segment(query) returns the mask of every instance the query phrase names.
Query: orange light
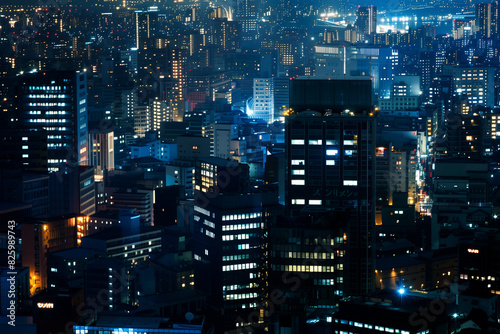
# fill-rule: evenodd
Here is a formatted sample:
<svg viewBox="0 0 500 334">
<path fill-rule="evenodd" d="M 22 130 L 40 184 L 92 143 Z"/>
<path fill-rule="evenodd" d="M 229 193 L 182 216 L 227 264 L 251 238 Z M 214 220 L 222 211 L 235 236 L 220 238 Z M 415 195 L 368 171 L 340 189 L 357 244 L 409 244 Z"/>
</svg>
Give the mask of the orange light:
<svg viewBox="0 0 500 334">
<path fill-rule="evenodd" d="M 43 309 L 52 309 L 54 308 L 54 304 L 52 303 L 37 303 L 37 307 Z"/>
</svg>

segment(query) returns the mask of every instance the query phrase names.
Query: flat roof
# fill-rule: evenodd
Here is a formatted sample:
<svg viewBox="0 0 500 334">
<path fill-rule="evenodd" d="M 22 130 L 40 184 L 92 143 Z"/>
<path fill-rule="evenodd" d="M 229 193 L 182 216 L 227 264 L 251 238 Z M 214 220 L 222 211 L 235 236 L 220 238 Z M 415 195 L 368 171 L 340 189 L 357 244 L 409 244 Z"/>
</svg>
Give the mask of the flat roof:
<svg viewBox="0 0 500 334">
<path fill-rule="evenodd" d="M 107 228 L 95 233 L 84 237 L 85 238 L 103 240 L 110 240 L 137 235 L 144 233 L 155 232 L 161 232 L 161 228 L 144 226 L 136 229 L 132 229 L 125 227 L 118 226 L 114 227 Z"/>
<path fill-rule="evenodd" d="M 186 330 L 201 331 L 202 326 L 201 324 L 183 323 L 179 323 L 173 322 L 170 318 L 148 317 L 122 316 L 100 316 L 94 326 L 97 327 L 123 328 L 152 329 L 168 329 L 165 325 L 167 323 L 173 324 L 170 329 L 181 329 Z"/>
<path fill-rule="evenodd" d="M 84 248 L 80 247 L 76 247 L 76 248 L 67 249 L 54 252 L 51 252 L 49 256 L 54 256 L 61 257 L 65 259 L 75 259 L 87 257 L 92 257 L 96 255 L 102 254 L 106 253 L 104 251 L 100 251 L 93 249 Z"/>
</svg>

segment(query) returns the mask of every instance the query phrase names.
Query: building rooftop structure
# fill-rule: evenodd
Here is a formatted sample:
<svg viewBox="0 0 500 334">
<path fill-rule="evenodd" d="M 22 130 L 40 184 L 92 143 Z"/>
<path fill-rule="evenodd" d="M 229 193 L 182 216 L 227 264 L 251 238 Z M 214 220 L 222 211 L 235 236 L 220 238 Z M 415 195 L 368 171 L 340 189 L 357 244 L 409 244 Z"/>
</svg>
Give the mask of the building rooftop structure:
<svg viewBox="0 0 500 334">
<path fill-rule="evenodd" d="M 133 333 L 137 332 L 148 333 L 201 333 L 204 325 L 204 317 L 197 317 L 190 313 L 187 313 L 184 321 L 177 319 L 175 319 L 155 317 L 118 316 L 110 315 L 100 316 L 91 326 L 74 326 L 73 328 L 76 334 L 88 333 L 90 334 L 99 333 L 106 330 L 115 330 L 115 329 L 121 333 Z"/>
</svg>

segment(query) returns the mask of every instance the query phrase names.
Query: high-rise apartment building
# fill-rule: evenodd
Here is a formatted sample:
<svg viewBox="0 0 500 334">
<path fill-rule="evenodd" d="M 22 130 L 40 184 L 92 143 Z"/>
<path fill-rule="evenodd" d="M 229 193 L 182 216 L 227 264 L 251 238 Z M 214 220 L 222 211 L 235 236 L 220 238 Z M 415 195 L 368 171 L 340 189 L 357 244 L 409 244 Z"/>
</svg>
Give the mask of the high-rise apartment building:
<svg viewBox="0 0 500 334">
<path fill-rule="evenodd" d="M 185 50 L 179 49 L 170 49 L 170 62 L 171 64 L 170 69 L 170 73 L 171 77 L 177 84 L 174 89 L 174 96 L 171 101 L 172 111 L 172 120 L 179 122 L 183 120 L 184 113 L 186 109 L 185 107 L 186 93 L 186 72 L 187 56 Z"/>
<path fill-rule="evenodd" d="M 148 49 L 148 45 L 150 45 L 151 38 L 155 35 L 157 29 L 158 21 L 158 7 L 150 7 L 148 10 L 135 12 L 136 36 L 136 47 L 139 49 Z"/>
<path fill-rule="evenodd" d="M 277 190 L 276 186 L 247 187 L 248 175 L 248 166 L 218 158 L 198 160 L 195 173 L 196 185 L 194 205 L 195 276 L 206 277 L 197 283 L 196 288 L 208 294 L 207 303 L 223 310 L 221 315 L 226 321 L 224 326 L 240 326 L 248 324 L 248 313 L 257 312 L 259 320 L 263 320 L 265 304 L 263 300 L 267 287 L 267 225 L 271 208 L 277 205 Z"/>
<path fill-rule="evenodd" d="M 357 12 L 356 22 L 356 26 L 358 31 L 358 36 L 361 41 L 366 41 L 372 33 L 376 33 L 377 23 L 377 7 L 373 6 L 359 6 Z"/>
<path fill-rule="evenodd" d="M 256 0 L 235 0 L 235 7 L 234 20 L 241 24 L 242 39 L 250 41 L 258 37 L 258 25 L 257 25 L 259 18 L 258 6 L 259 2 Z"/>
<path fill-rule="evenodd" d="M 27 74 L 22 77 L 18 86 L 18 108 L 20 120 L 25 128 L 32 130 L 45 130 L 47 138 L 48 171 L 58 171 L 60 164 L 68 163 L 88 165 L 87 89 L 86 72 L 72 71 L 49 71 Z"/>
<path fill-rule="evenodd" d="M 273 78 L 255 78 L 253 81 L 253 106 L 251 112 L 251 117 L 264 120 L 268 123 L 272 123 L 274 120 L 274 82 Z"/>
<path fill-rule="evenodd" d="M 498 28 L 499 19 L 498 6 L 498 2 L 494 2 L 492 3 L 481 3 L 476 5 L 476 22 L 475 24 L 477 28 L 477 37 L 482 38 L 493 38 L 497 37 L 499 26 Z"/>
<path fill-rule="evenodd" d="M 453 76 L 453 80 L 454 96 L 466 95 L 470 105 L 481 105 L 487 107 L 492 107 L 494 104 L 494 84 L 495 68 L 485 67 L 478 67 L 443 65 L 443 75 Z"/>
<path fill-rule="evenodd" d="M 94 166 L 95 180 L 100 181 L 103 179 L 104 170 L 110 169 L 114 169 L 114 131 L 96 130 L 91 130 L 89 133 L 89 164 Z"/>
<path fill-rule="evenodd" d="M 274 119 L 279 120 L 277 119 L 283 118 L 284 113 L 289 107 L 289 87 L 290 81 L 288 77 L 275 77 L 273 86 L 274 90 Z"/>
<path fill-rule="evenodd" d="M 370 79 L 322 80 L 297 80 L 291 80 L 290 99 L 291 114 L 285 119 L 286 135 L 287 172 L 288 176 L 285 187 L 286 203 L 293 215 L 298 215 L 303 211 L 320 212 L 331 210 L 347 210 L 346 233 L 346 260 L 344 266 L 344 296 L 360 294 L 371 291 L 373 286 L 374 258 L 375 194 L 375 117 L 372 111 L 372 87 Z"/>
</svg>

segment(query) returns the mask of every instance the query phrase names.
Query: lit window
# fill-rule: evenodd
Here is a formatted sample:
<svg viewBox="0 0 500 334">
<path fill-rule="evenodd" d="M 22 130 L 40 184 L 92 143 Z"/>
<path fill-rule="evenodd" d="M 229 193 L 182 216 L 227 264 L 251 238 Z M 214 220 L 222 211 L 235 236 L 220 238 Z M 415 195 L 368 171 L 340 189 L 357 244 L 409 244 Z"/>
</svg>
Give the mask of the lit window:
<svg viewBox="0 0 500 334">
<path fill-rule="evenodd" d="M 344 180 L 343 183 L 344 186 L 357 186 L 357 180 Z"/>
<path fill-rule="evenodd" d="M 305 180 L 291 180 L 291 184 L 294 185 L 305 185 Z"/>
<path fill-rule="evenodd" d="M 322 205 L 322 200 L 309 200 L 309 205 Z"/>
<path fill-rule="evenodd" d="M 328 149 L 326 152 L 327 155 L 330 156 L 334 156 L 338 155 L 338 150 L 334 149 Z"/>
<path fill-rule="evenodd" d="M 302 139 L 292 139 L 291 142 L 292 145 L 304 145 L 305 141 Z"/>
<path fill-rule="evenodd" d="M 305 199 L 292 199 L 292 204 L 295 205 L 304 205 L 305 203 Z"/>
</svg>

